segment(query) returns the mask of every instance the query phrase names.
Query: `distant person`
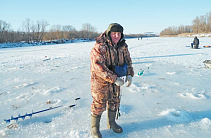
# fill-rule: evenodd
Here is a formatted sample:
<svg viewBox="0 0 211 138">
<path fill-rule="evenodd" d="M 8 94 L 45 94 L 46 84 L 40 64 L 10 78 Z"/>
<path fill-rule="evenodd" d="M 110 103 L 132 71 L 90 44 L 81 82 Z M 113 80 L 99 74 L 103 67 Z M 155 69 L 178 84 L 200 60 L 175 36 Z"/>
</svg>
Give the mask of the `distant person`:
<svg viewBox="0 0 211 138">
<path fill-rule="evenodd" d="M 199 45 L 199 39 L 196 37 L 195 36 L 192 44 L 191 42 L 191 48 L 198 49 Z"/>
<path fill-rule="evenodd" d="M 132 80 L 133 75 L 134 77 L 134 73 L 132 65 L 132 61 L 128 50 L 128 46 L 125 42 L 123 32 L 123 28 L 120 24 L 116 23 L 112 23 L 105 32 L 100 35 L 99 37 L 95 38 L 96 42 L 90 53 L 91 64 L 90 68 L 91 76 L 91 92 L 93 100 L 91 107 L 91 134 L 93 138 L 102 138 L 100 131 L 100 121 L 102 113 L 107 109 L 107 126 L 110 130 L 112 128 L 115 133 L 122 133 L 123 131 L 122 127 L 118 125 L 115 121 L 115 119 L 119 112 L 120 100 L 121 97 L 120 92 L 120 87 L 126 82 L 119 77 L 117 69 L 124 67 L 123 71 L 126 77 L 127 87 L 131 86 Z"/>
</svg>

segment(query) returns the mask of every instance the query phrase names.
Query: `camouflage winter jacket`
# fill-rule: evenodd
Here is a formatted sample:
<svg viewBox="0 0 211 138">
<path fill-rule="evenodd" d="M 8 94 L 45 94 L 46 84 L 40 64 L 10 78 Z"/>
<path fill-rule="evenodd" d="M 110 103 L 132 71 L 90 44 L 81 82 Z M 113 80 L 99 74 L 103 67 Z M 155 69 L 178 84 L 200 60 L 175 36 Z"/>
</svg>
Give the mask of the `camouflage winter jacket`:
<svg viewBox="0 0 211 138">
<path fill-rule="evenodd" d="M 122 66 L 125 61 L 128 65 L 127 75 L 131 75 L 133 78 L 134 74 L 133 67 L 132 68 L 132 63 L 128 49 L 128 45 L 126 44 L 124 39 L 122 39 L 119 43 L 117 48 L 115 48 L 112 44 L 110 40 L 106 35 L 106 32 L 105 32 L 96 38 L 96 42 L 90 53 L 91 65 L 90 69 L 91 71 L 91 94 L 104 92 L 112 93 L 115 89 L 115 91 L 119 91 L 120 89 L 114 87 L 120 87 L 113 84 L 116 80 L 118 76 L 108 68 L 112 65 Z"/>
</svg>

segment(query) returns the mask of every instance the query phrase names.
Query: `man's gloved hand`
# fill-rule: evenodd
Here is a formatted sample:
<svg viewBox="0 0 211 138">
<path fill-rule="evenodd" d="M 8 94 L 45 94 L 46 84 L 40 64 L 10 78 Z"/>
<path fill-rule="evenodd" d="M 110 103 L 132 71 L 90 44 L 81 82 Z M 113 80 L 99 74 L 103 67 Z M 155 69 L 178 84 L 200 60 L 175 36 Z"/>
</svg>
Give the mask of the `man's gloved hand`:
<svg viewBox="0 0 211 138">
<path fill-rule="evenodd" d="M 121 86 L 124 85 L 124 80 L 119 77 L 118 76 L 115 82 L 115 83 L 117 86 Z"/>
<path fill-rule="evenodd" d="M 128 82 L 127 85 L 128 88 L 131 84 L 132 82 L 132 77 L 133 76 L 129 75 L 127 76 L 126 77 L 126 82 Z"/>
</svg>

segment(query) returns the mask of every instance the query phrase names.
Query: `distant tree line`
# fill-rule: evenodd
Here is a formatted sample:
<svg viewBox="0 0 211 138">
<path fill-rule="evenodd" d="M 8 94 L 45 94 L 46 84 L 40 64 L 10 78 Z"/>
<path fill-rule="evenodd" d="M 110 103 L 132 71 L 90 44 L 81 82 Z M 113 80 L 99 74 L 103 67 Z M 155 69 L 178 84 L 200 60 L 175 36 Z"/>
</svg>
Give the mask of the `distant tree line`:
<svg viewBox="0 0 211 138">
<path fill-rule="evenodd" d="M 11 42 L 18 42 L 22 41 L 31 42 L 40 42 L 48 40 L 70 39 L 81 38 L 88 39 L 92 39 L 100 35 L 96 32 L 96 28 L 91 25 L 92 24 L 86 23 L 82 25 L 82 29 L 80 31 L 76 30 L 73 26 L 69 25 L 52 25 L 47 31 L 47 28 L 50 24 L 45 20 L 41 20 L 34 23 L 34 22 L 29 19 L 26 19 L 26 20 L 22 22 L 22 27 L 20 30 L 16 31 L 12 30 L 11 27 L 10 23 L 8 23 L 2 20 L 0 20 L 0 43 Z"/>
<path fill-rule="evenodd" d="M 176 35 L 184 33 L 211 33 L 211 12 L 210 12 L 205 15 L 198 17 L 198 16 L 192 21 L 192 25 L 188 26 L 189 25 L 184 26 L 182 25 L 178 27 L 169 27 L 165 29 L 162 32 L 161 30 L 160 36 L 167 35 Z"/>
</svg>

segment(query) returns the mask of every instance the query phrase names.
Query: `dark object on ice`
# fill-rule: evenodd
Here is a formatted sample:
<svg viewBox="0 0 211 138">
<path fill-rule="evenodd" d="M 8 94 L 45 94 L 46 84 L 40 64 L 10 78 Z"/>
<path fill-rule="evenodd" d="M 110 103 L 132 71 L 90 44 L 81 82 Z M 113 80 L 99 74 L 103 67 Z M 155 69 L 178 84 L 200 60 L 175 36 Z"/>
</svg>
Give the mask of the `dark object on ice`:
<svg viewBox="0 0 211 138">
<path fill-rule="evenodd" d="M 199 39 L 196 37 L 195 36 L 192 44 L 191 42 L 191 48 L 196 49 L 198 49 L 199 45 Z"/>
<path fill-rule="evenodd" d="M 62 104 L 61 106 L 53 107 L 51 107 L 47 109 L 35 112 L 31 111 L 33 112 L 28 114 L 26 112 L 26 114 L 21 116 L 20 113 L 18 117 L 15 117 L 11 116 L 11 119 L 4 119 L 5 122 L 9 124 L 11 120 L 15 120 L 17 122 L 19 118 L 22 118 L 24 120 L 26 116 L 30 117 L 31 118 L 33 114 L 37 114 L 43 112 L 57 108 L 64 106 Z"/>
<path fill-rule="evenodd" d="M 141 69 L 138 73 L 139 76 L 143 75 L 144 71 L 144 70 Z"/>
<path fill-rule="evenodd" d="M 21 116 L 20 113 L 18 117 L 15 117 L 11 116 L 11 119 L 4 119 L 4 121 L 8 124 L 12 121 L 10 120 L 15 120 L 17 122 L 19 118 L 20 118 L 24 120 L 26 116 L 30 117 L 31 118 L 33 114 L 37 114 L 43 112 L 54 109 L 61 107 L 63 107 L 63 105 L 59 105 L 61 106 L 52 107 L 48 107 L 50 108 L 39 111 L 35 112 L 31 111 L 33 112 L 28 114 L 26 112 L 26 114 Z M 71 108 L 77 105 L 75 104 L 68 106 Z M 81 98 L 76 98 L 75 101 L 80 99 Z"/>
<path fill-rule="evenodd" d="M 204 46 L 202 47 L 209 48 L 211 47 L 211 46 L 207 45 L 208 46 Z"/>
<path fill-rule="evenodd" d="M 211 70 L 211 60 L 206 60 L 202 63 L 204 63 L 206 68 L 210 68 Z"/>
</svg>

